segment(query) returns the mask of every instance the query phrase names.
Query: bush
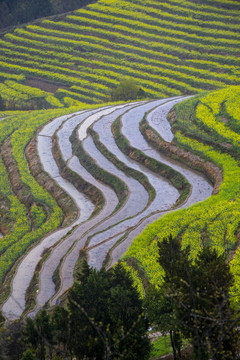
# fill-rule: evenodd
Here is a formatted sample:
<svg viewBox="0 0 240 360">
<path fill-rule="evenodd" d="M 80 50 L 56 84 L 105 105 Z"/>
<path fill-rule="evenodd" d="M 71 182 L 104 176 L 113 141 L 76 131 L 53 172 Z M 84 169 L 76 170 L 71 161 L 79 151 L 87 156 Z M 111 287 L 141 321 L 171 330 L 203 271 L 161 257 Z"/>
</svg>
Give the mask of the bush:
<svg viewBox="0 0 240 360">
<path fill-rule="evenodd" d="M 138 85 L 136 81 L 131 79 L 127 79 L 120 82 L 118 86 L 114 89 L 112 91 L 111 96 L 111 100 L 114 101 L 125 100 L 123 101 L 131 100 L 140 99 L 145 97 L 145 93 L 143 89 Z"/>
</svg>

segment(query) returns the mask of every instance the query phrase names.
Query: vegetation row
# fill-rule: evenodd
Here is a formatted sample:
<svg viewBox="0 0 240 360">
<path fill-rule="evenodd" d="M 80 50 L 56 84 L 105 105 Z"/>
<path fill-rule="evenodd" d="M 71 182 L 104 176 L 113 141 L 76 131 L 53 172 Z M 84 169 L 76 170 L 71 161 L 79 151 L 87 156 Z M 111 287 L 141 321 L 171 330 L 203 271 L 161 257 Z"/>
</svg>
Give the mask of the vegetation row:
<svg viewBox="0 0 240 360">
<path fill-rule="evenodd" d="M 111 91 L 123 77 L 134 77 L 142 87 L 147 97 L 151 98 L 178 95 L 185 93 L 195 94 L 205 89 L 215 89 L 229 85 L 237 85 L 239 81 L 239 22 L 238 11 L 234 3 L 229 3 L 226 9 L 223 3 L 213 2 L 202 5 L 189 0 L 180 4 L 170 0 L 166 2 L 149 1 L 145 3 L 139 0 L 134 2 L 101 0 L 64 17 L 60 20 L 46 19 L 36 25 L 28 25 L 7 33 L 0 41 L 0 78 L 3 82 L 2 89 L 5 93 L 2 106 L 7 109 L 20 107 L 20 103 L 26 103 L 33 108 L 58 107 L 69 105 L 69 100 L 91 103 L 97 103 L 109 99 Z M 37 88 L 34 96 L 40 99 L 28 101 L 29 94 L 28 79 L 32 80 L 56 82 L 58 90 L 50 94 L 37 93 Z M 16 82 L 21 82 L 26 88 L 16 88 L 16 84 L 10 87 L 4 72 Z"/>
</svg>

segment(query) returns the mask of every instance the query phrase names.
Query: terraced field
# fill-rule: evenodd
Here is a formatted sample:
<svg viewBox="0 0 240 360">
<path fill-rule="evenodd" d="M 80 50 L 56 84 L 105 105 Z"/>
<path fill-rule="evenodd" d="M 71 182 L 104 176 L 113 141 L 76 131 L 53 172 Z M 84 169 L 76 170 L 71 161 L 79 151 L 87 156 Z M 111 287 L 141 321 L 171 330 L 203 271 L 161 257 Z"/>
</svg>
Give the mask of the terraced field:
<svg viewBox="0 0 240 360">
<path fill-rule="evenodd" d="M 25 108 L 37 106 L 44 107 L 57 107 L 69 105 L 73 100 L 85 103 L 99 103 L 109 98 L 111 91 L 123 77 L 134 77 L 142 87 L 148 98 L 174 96 L 184 94 L 193 94 L 226 86 L 239 84 L 240 10 L 238 1 L 227 2 L 214 0 L 199 3 L 189 0 L 179 2 L 175 0 L 161 1 L 123 1 L 101 0 L 96 3 L 65 16 L 60 20 L 46 19 L 34 25 L 27 25 L 5 34 L 0 41 L 0 79 L 2 83 L 0 91 L 4 91 L 4 100 L 8 107 Z M 30 91 L 28 84 L 36 88 Z"/>
<path fill-rule="evenodd" d="M 77 218 L 69 225 L 48 235 L 22 259 L 13 278 L 11 296 L 3 306 L 3 312 L 9 318 L 15 318 L 21 315 L 26 305 L 26 298 L 35 271 L 45 252 L 49 254 L 42 265 L 39 277 L 36 311 L 42 306 L 57 292 L 51 303 L 54 303 L 73 283 L 74 266 L 81 250 L 86 249 L 90 265 L 100 268 L 108 255 L 111 259 L 109 265 L 115 263 L 124 252 L 135 236 L 141 232 L 146 225 L 165 213 L 173 209 L 177 201 L 178 206 L 186 206 L 210 196 L 212 188 L 207 180 L 200 174 L 193 171 L 186 167 L 159 154 L 147 144 L 138 129 L 138 124 L 146 112 L 152 110 L 151 114 L 161 111 L 167 112 L 176 103 L 185 98 L 170 99 L 103 107 L 97 110 L 82 111 L 77 114 L 57 118 L 45 126 L 38 134 L 36 147 L 44 170 L 58 185 L 74 199 L 75 205 L 79 210 Z M 132 154 L 136 154 L 142 158 L 131 159 L 117 147 L 124 138 L 129 144 Z M 56 290 L 53 278 L 60 263 L 59 273 L 60 287 Z M 82 194 L 84 188 L 87 195 L 94 191 L 92 201 Z M 170 129 L 162 132 L 162 137 L 171 135 Z M 129 142 L 129 134 L 125 134 L 126 128 L 134 135 Z M 122 140 L 116 133 L 116 128 L 122 133 Z M 118 126 L 118 118 L 122 123 L 122 131 Z M 134 129 L 128 128 L 129 120 Z M 193 185 L 191 193 L 189 184 Z M 95 203 L 99 196 L 99 204 Z M 167 123 L 166 116 L 162 119 Z M 95 211 L 100 207 L 102 211 Z M 115 128 L 112 134 L 111 127 Z"/>
<path fill-rule="evenodd" d="M 154 285 L 162 282 L 163 271 L 157 262 L 157 241 L 171 234 L 180 237 L 184 247 L 191 244 L 193 258 L 204 244 L 210 244 L 220 252 L 226 252 L 231 260 L 233 272 L 237 280 L 235 290 L 239 292 L 239 181 L 239 123 L 240 119 L 239 54 L 239 9 L 237 1 L 212 0 L 202 4 L 188 0 L 151 1 L 125 1 L 101 0 L 96 3 L 58 20 L 46 19 L 33 25 L 27 25 L 5 34 L 0 41 L 0 95 L 6 107 L 14 111 L 1 112 L 0 130 L 1 157 L 0 166 L 1 236 L 0 247 L 0 274 L 2 311 L 7 318 L 14 319 L 27 312 L 35 312 L 48 302 L 54 305 L 74 281 L 74 270 L 79 256 L 87 256 L 90 265 L 99 268 L 103 265 L 111 266 L 123 256 L 125 266 L 131 273 L 141 293 L 145 276 Z M 123 77 L 135 78 L 148 96 L 145 101 L 124 104 L 108 102 L 111 91 Z M 205 90 L 220 89 L 214 93 Z M 20 110 L 39 109 L 29 112 Z"/>
</svg>

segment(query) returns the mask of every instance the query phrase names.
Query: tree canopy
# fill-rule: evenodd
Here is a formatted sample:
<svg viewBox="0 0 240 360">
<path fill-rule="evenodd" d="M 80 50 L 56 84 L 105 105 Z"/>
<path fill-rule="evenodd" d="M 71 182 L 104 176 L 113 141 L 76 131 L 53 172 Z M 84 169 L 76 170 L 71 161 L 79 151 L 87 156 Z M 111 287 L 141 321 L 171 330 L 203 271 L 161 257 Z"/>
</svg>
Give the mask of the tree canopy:
<svg viewBox="0 0 240 360">
<path fill-rule="evenodd" d="M 66 1 L 62 0 L 0 0 L 0 28 L 2 28 L 23 23 L 29 22 L 38 18 L 49 16 L 73 10 L 80 8 L 86 5 L 95 1 L 96 0 L 70 0 Z"/>
<path fill-rule="evenodd" d="M 141 99 L 145 97 L 145 93 L 143 89 L 139 86 L 135 80 L 131 79 L 127 79 L 120 81 L 120 82 L 117 87 L 112 90 L 111 96 L 111 100 L 114 101 L 119 101 L 124 100 L 122 101 Z"/>
<path fill-rule="evenodd" d="M 203 247 L 197 258 L 193 261 L 190 257 L 190 248 L 182 249 L 179 240 L 171 237 L 168 239 L 164 239 L 159 245 L 159 261 L 165 272 L 165 279 L 168 296 L 172 299 L 173 309 L 173 313 L 178 330 L 182 333 L 184 337 L 190 339 L 194 348 L 195 359 L 202 360 L 206 359 L 223 360 L 233 360 L 238 358 L 237 348 L 238 334 L 236 328 L 238 315 L 231 306 L 230 301 L 230 289 L 233 284 L 233 276 L 227 263 L 225 254 L 219 255 L 216 250 L 207 246 Z"/>
</svg>

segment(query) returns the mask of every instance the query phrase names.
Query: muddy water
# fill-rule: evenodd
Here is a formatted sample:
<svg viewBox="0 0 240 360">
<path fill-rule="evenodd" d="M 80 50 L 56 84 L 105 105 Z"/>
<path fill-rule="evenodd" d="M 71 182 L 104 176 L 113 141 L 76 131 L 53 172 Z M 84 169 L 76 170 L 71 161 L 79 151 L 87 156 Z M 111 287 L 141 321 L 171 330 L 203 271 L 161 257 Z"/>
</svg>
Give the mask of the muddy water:
<svg viewBox="0 0 240 360">
<path fill-rule="evenodd" d="M 113 107 L 112 107 L 99 111 L 98 113 L 88 117 L 81 125 L 78 130 L 78 136 L 80 141 L 84 140 L 87 136 L 87 129 L 96 121 L 102 116 L 109 114 L 114 110 L 121 109 L 119 108 L 123 108 L 127 105 L 123 104 L 125 105 L 121 105 Z"/>
<path fill-rule="evenodd" d="M 103 244 L 93 248 L 88 251 L 88 260 L 89 266 L 96 268 L 98 270 L 100 270 L 102 266 L 103 260 L 104 259 L 105 259 L 107 255 L 109 250 L 115 245 L 118 240 L 120 240 L 122 235 L 116 235 L 111 239 L 107 241 L 107 242 Z"/>
<path fill-rule="evenodd" d="M 122 180 L 127 186 L 129 190 L 129 196 L 126 203 L 121 210 L 121 218 L 118 212 L 118 221 L 123 219 L 129 216 L 132 216 L 138 212 L 142 211 L 143 208 L 147 205 L 148 199 L 148 194 L 144 187 L 140 183 L 134 179 L 126 176 L 125 173 L 120 170 L 112 163 L 102 155 L 96 147 L 91 137 L 89 137 L 84 140 L 83 145 L 84 148 L 90 155 L 95 161 L 98 166 L 113 174 Z"/>
<path fill-rule="evenodd" d="M 148 202 L 148 194 L 142 185 L 134 179 L 128 177 L 121 171 L 117 168 L 98 151 L 90 137 L 86 137 L 82 144 L 85 149 L 100 167 L 117 176 L 125 182 L 129 189 L 129 196 L 126 204 L 114 215 L 110 218 L 107 219 L 92 230 L 84 239 L 87 240 L 88 236 L 92 235 L 96 232 L 102 231 L 108 227 L 128 217 L 136 214 L 140 211 L 145 208 Z M 73 251 L 68 254 L 65 259 L 61 270 L 62 286 L 60 293 L 61 295 L 73 282 L 73 273 L 74 265 L 78 257 L 78 253 L 83 245 L 83 239 L 81 239 L 75 246 Z M 110 229 L 107 233 L 103 232 L 92 238 L 95 240 L 90 240 L 91 246 L 100 242 L 111 236 L 112 230 Z M 113 112 L 113 109 L 109 109 L 103 112 L 108 114 Z M 94 122 L 99 117 L 100 113 L 97 113 L 94 117 Z M 76 172 L 76 158 L 75 163 L 71 168 Z M 99 263 L 105 259 L 103 258 L 98 258 Z M 87 124 L 92 124 L 93 117 Z M 114 112 L 116 119 L 117 112 Z M 85 126 L 85 134 L 87 129 Z M 72 159 L 69 164 L 72 163 Z"/>
<path fill-rule="evenodd" d="M 35 312 L 53 296 L 54 292 L 54 285 L 52 279 L 52 275 L 61 258 L 63 257 L 77 239 L 80 247 L 84 246 L 90 231 L 99 223 L 98 230 L 103 228 L 100 223 L 107 217 L 109 217 L 114 210 L 118 203 L 116 195 L 113 191 L 93 178 L 81 165 L 76 157 L 72 157 L 72 150 L 69 138 L 74 128 L 80 123 L 84 122 L 86 118 L 91 117 L 92 114 L 96 114 L 95 118 L 100 117 L 99 113 L 102 114 L 102 111 L 93 110 L 78 115 L 64 122 L 57 134 L 59 140 L 59 144 L 62 155 L 65 160 L 69 160 L 68 165 L 71 169 L 78 173 L 87 181 L 98 187 L 103 193 L 106 199 L 105 205 L 100 214 L 94 218 L 77 227 L 72 234 L 65 239 L 54 249 L 44 265 L 40 275 L 40 289 L 37 298 L 37 304 Z M 67 281 L 67 289 L 70 285 L 65 273 L 62 277 L 65 282 Z M 51 134 L 58 128 L 55 126 L 51 128 Z M 72 276 L 70 276 L 71 282 L 72 285 Z M 78 257 L 78 252 L 74 255 Z M 111 108 L 108 112 L 113 111 Z M 58 122 L 58 126 L 60 126 L 60 122 Z M 49 128 L 47 132 L 49 134 Z"/>
<path fill-rule="evenodd" d="M 61 127 L 58 131 L 57 133 L 59 146 L 61 150 L 63 158 L 66 161 L 70 159 L 72 155 L 72 147 L 71 143 L 69 139 L 74 129 L 86 119 L 90 116 L 100 111 L 98 110 L 100 109 L 97 109 L 93 110 L 82 112 L 77 115 L 72 117 L 63 123 Z"/>
<path fill-rule="evenodd" d="M 102 118 L 95 124 L 93 128 L 99 134 L 99 139 L 120 161 L 124 162 L 127 166 L 145 174 L 148 178 L 149 182 L 155 189 L 156 193 L 156 197 L 150 207 L 148 211 L 152 212 L 156 210 L 170 208 L 176 201 L 179 195 L 179 192 L 164 178 L 152 172 L 147 168 L 136 162 L 132 160 L 127 156 L 121 152 L 115 142 L 111 132 L 111 126 L 116 117 L 111 115 Z M 120 116 L 120 110 L 117 115 Z"/>
</svg>

